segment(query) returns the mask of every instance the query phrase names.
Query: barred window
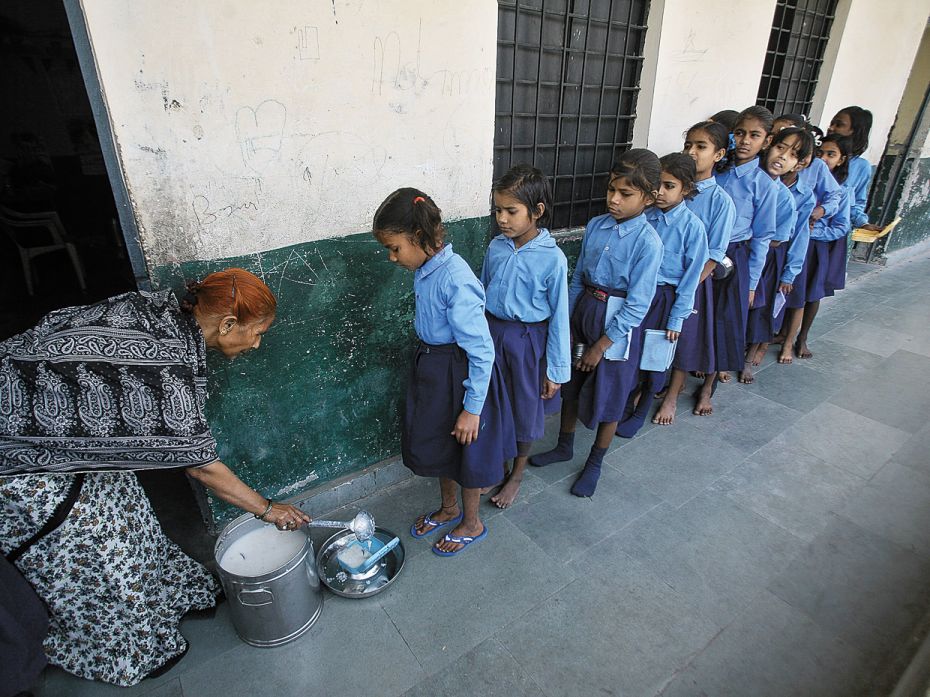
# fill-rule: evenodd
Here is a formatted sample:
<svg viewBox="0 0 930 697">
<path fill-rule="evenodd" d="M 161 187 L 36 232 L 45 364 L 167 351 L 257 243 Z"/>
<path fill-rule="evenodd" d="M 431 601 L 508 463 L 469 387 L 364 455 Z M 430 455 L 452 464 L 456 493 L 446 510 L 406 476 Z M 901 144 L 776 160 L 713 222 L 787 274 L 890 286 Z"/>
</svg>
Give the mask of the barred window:
<svg viewBox="0 0 930 697">
<path fill-rule="evenodd" d="M 837 0 L 778 0 L 776 7 L 756 103 L 769 109 L 776 115 L 784 113 L 809 114 L 825 50 L 834 18 Z"/>
<path fill-rule="evenodd" d="M 605 210 L 606 178 L 615 155 L 630 146 L 638 92 L 649 4 L 648 0 L 499 0 L 499 11 L 495 122 L 494 177 L 502 176 L 513 164 L 532 164 L 548 175 L 553 186 L 553 229 L 581 225 Z"/>
</svg>

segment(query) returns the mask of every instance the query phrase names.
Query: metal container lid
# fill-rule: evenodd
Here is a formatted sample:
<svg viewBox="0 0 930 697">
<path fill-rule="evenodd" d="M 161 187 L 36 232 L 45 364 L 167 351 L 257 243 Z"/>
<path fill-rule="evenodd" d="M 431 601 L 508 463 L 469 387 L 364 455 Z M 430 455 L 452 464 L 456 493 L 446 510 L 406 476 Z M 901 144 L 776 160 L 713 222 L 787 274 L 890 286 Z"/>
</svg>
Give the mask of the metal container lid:
<svg viewBox="0 0 930 697">
<path fill-rule="evenodd" d="M 394 582 L 404 566 L 405 554 L 403 543 L 398 543 L 396 547 L 370 569 L 363 574 L 348 574 L 340 565 L 335 556 L 356 537 L 350 530 L 342 530 L 331 537 L 322 544 L 316 559 L 317 570 L 320 578 L 324 585 L 337 595 L 348 598 L 363 598 L 375 595 Z M 390 531 L 376 526 L 374 536 L 383 544 L 390 542 L 396 535 Z"/>
</svg>

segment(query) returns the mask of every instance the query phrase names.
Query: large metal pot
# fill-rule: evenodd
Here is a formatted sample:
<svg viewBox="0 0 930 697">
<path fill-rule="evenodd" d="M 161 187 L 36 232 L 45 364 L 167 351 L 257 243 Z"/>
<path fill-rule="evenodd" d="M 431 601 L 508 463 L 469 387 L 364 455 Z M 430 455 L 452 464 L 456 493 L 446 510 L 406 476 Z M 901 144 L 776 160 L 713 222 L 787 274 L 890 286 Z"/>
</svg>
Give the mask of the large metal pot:
<svg viewBox="0 0 930 697">
<path fill-rule="evenodd" d="M 242 641 L 255 646 L 266 647 L 281 645 L 299 637 L 311 627 L 322 611 L 323 593 L 316 569 L 313 545 L 308 534 L 299 549 L 277 568 L 255 576 L 239 575 L 224 568 L 221 563 L 223 556 L 232 544 L 250 533 L 267 525 L 248 513 L 234 520 L 225 527 L 217 540 L 214 551 L 221 581 L 229 603 L 233 624 Z M 305 534 L 297 531 L 290 534 Z"/>
</svg>

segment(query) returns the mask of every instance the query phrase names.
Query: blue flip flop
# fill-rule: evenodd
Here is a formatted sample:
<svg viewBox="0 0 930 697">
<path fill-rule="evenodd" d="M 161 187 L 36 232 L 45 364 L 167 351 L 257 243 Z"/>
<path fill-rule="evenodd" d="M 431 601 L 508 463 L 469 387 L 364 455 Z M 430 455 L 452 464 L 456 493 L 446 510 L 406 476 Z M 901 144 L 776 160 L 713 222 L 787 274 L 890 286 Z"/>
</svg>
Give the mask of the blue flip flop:
<svg viewBox="0 0 930 697">
<path fill-rule="evenodd" d="M 463 513 L 460 513 L 457 517 L 444 522 L 438 522 L 433 520 L 431 516 L 440 511 L 435 511 L 424 516 L 424 524 L 430 527 L 422 533 L 417 534 L 417 526 L 416 522 L 411 526 L 410 533 L 412 537 L 419 539 L 428 535 L 437 530 L 450 525 L 457 525 L 463 519 Z"/>
<path fill-rule="evenodd" d="M 446 534 L 443 539 L 445 541 L 464 545 L 456 551 L 451 552 L 447 552 L 437 549 L 435 545 L 431 548 L 436 555 L 447 557 L 457 555 L 465 550 L 468 546 L 485 538 L 488 534 L 488 529 L 485 525 L 483 532 L 476 536 L 458 536 Z"/>
</svg>

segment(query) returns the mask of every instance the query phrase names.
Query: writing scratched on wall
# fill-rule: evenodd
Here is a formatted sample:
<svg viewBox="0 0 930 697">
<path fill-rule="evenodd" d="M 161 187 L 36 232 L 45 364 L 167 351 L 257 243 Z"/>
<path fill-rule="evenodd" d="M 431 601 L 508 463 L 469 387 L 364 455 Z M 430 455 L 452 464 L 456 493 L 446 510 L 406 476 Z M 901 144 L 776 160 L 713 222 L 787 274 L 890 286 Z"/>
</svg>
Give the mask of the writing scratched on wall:
<svg viewBox="0 0 930 697">
<path fill-rule="evenodd" d="M 251 210 L 258 211 L 258 204 L 253 201 L 248 201 L 240 203 L 233 203 L 218 207 L 214 207 L 208 197 L 203 195 L 195 195 L 191 204 L 196 219 L 201 228 L 229 218 L 241 212 Z"/>
</svg>

